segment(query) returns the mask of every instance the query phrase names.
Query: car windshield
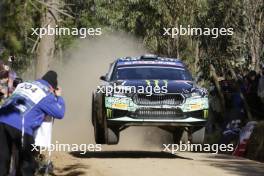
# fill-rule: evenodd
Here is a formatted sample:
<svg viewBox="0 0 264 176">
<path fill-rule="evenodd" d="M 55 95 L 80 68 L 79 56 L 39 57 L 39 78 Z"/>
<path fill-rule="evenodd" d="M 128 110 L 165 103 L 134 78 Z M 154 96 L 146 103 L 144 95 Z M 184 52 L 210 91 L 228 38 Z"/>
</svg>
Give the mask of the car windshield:
<svg viewBox="0 0 264 176">
<path fill-rule="evenodd" d="M 127 66 L 123 67 L 118 67 L 114 72 L 112 76 L 112 80 L 132 80 L 151 79 L 155 79 L 174 80 L 192 80 L 191 73 L 190 75 L 189 71 L 184 68 L 180 67 L 159 66 L 158 66 Z"/>
</svg>

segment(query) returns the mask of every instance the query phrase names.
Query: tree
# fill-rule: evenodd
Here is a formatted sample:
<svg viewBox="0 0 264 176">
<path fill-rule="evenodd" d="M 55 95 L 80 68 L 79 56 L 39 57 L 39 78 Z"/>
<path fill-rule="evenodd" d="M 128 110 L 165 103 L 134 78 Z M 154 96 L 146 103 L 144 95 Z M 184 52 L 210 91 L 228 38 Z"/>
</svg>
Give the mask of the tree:
<svg viewBox="0 0 264 176">
<path fill-rule="evenodd" d="M 36 67 L 36 77 L 39 78 L 46 72 L 47 72 L 50 66 L 50 63 L 54 56 L 55 50 L 55 35 L 51 35 L 45 34 L 40 40 L 37 51 L 37 55 L 36 60 L 37 60 Z M 44 8 L 44 12 L 42 13 L 41 22 L 41 28 L 45 28 L 49 27 L 55 29 L 57 24 L 58 18 L 58 14 L 56 10 L 54 10 L 58 8 L 58 0 L 45 0 Z"/>
<path fill-rule="evenodd" d="M 246 35 L 247 44 L 249 52 L 249 56 L 251 59 L 251 68 L 258 71 L 261 58 L 262 57 L 264 56 L 264 1 L 262 0 L 244 0 L 244 4 L 245 10 L 244 10 L 246 21 L 247 28 L 246 33 L 245 31 Z"/>
<path fill-rule="evenodd" d="M 38 19 L 38 11 L 32 5 L 29 0 L 17 1 L 6 0 L 2 0 L 0 3 L 0 45 L 2 45 L 3 51 L 0 55 L 2 59 L 7 60 L 10 55 L 15 55 L 16 59 L 13 66 L 17 70 L 21 70 L 25 68 L 29 63 L 31 59 L 30 50 L 34 43 L 34 37 L 31 36 L 31 28 L 36 25 L 35 19 Z"/>
</svg>

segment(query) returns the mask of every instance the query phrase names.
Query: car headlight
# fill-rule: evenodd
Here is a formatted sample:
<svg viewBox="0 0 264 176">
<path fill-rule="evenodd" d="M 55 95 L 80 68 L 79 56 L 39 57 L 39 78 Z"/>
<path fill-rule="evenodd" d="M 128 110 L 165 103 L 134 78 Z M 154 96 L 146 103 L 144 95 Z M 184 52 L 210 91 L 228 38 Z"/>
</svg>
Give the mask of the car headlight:
<svg viewBox="0 0 264 176">
<path fill-rule="evenodd" d="M 124 97 L 128 97 L 126 96 L 129 95 L 131 92 L 132 91 L 131 88 L 130 88 L 127 86 L 119 86 L 115 87 L 115 88 L 112 95 L 115 97 L 122 97 L 120 98 Z"/>
<path fill-rule="evenodd" d="M 206 92 L 200 91 L 196 91 L 198 90 L 194 91 L 190 93 L 189 93 L 185 95 L 189 97 L 186 97 L 186 102 L 185 100 L 184 108 L 183 108 L 185 112 L 191 111 L 195 111 L 204 109 L 208 109 L 208 101 Z"/>
<path fill-rule="evenodd" d="M 206 89 L 196 89 L 194 90 L 190 93 L 186 93 L 185 96 L 187 98 L 200 98 L 208 96 L 207 95 L 207 93 Z"/>
<path fill-rule="evenodd" d="M 192 98 L 199 98 L 203 96 L 199 93 L 201 92 L 192 92 L 191 95 Z"/>
</svg>

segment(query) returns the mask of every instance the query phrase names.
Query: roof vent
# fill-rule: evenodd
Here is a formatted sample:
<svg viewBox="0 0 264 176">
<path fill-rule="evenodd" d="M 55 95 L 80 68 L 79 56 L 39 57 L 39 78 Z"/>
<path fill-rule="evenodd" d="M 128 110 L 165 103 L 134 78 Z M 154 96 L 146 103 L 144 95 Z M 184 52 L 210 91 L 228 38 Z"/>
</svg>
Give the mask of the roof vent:
<svg viewBox="0 0 264 176">
<path fill-rule="evenodd" d="M 144 54 L 146 55 L 142 55 L 140 58 L 140 60 L 157 60 L 158 58 L 158 56 L 153 54 Z"/>
</svg>

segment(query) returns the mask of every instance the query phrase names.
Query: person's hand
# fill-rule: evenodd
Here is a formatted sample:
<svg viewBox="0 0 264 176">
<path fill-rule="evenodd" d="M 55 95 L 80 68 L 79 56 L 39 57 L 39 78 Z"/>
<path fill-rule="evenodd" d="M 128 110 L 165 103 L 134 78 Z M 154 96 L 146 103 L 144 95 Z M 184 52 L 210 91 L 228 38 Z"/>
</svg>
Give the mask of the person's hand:
<svg viewBox="0 0 264 176">
<path fill-rule="evenodd" d="M 61 96 L 62 95 L 62 91 L 61 87 L 58 87 L 55 91 L 55 95 L 57 96 Z"/>
</svg>

